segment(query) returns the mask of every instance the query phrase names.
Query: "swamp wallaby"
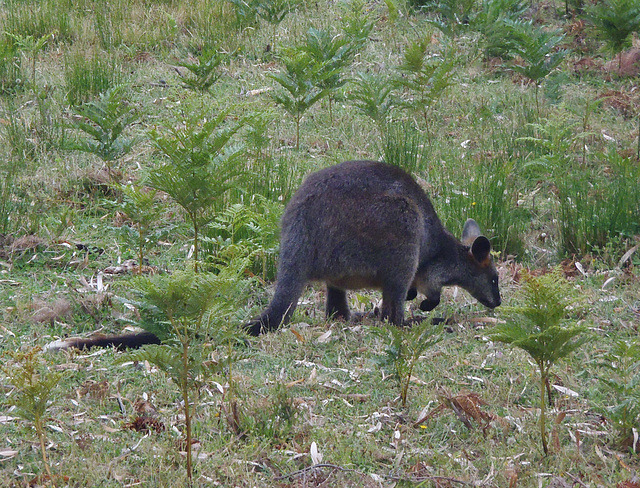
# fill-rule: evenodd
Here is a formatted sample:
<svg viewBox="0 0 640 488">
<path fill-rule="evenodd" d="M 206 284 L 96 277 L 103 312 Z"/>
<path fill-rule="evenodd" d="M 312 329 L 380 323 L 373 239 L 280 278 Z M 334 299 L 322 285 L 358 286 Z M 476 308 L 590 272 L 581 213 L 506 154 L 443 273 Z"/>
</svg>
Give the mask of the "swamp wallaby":
<svg viewBox="0 0 640 488">
<path fill-rule="evenodd" d="M 461 241 L 457 240 L 441 223 L 427 195 L 411 176 L 398 167 L 374 161 L 349 161 L 319 171 L 308 176 L 287 206 L 282 219 L 281 244 L 277 282 L 274 297 L 264 312 L 245 327 L 253 335 L 276 329 L 290 319 L 305 285 L 310 281 L 325 281 L 327 286 L 326 315 L 347 319 L 350 315 L 346 293 L 348 289 L 374 288 L 382 290 L 381 318 L 401 326 L 404 319 L 404 300 L 414 298 L 417 291 L 427 296 L 419 307 L 426 312 L 438 306 L 442 286 L 457 285 L 466 290 L 481 303 L 490 308 L 499 307 L 501 300 L 498 285 L 498 276 L 490 254 L 490 241 L 482 235 L 476 222 L 470 219 L 465 224 Z"/>
</svg>

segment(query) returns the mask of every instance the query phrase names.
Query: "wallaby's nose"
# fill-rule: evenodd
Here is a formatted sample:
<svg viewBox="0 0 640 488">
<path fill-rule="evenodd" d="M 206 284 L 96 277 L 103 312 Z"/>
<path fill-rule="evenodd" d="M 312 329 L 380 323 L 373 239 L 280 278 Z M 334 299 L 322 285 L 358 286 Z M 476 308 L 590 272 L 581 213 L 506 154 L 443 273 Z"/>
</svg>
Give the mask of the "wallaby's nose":
<svg viewBox="0 0 640 488">
<path fill-rule="evenodd" d="M 501 298 L 499 295 L 497 298 L 488 300 L 486 301 L 481 301 L 481 303 L 491 309 L 493 309 L 501 305 Z"/>
</svg>

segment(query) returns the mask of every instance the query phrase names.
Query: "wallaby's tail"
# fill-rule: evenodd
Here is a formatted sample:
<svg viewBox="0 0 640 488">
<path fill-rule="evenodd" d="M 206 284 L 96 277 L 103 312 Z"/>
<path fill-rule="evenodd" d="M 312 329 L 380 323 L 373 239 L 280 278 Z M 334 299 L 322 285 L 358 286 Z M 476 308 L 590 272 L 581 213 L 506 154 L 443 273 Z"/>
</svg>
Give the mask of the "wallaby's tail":
<svg viewBox="0 0 640 488">
<path fill-rule="evenodd" d="M 88 349 L 94 347 L 114 347 L 119 350 L 128 349 L 134 349 L 149 344 L 160 344 L 161 342 L 157 336 L 149 332 L 144 331 L 138 333 L 115 335 L 98 335 L 86 338 L 69 338 L 53 342 L 47 345 L 44 350 L 52 351 L 72 348 L 81 349 Z"/>
<path fill-rule="evenodd" d="M 305 282 L 300 280 L 299 277 L 291 277 L 286 275 L 278 277 L 275 294 L 270 304 L 259 317 L 246 324 L 245 328 L 250 335 L 257 336 L 262 333 L 274 330 L 287 323 L 296 308 L 299 297 L 304 287 Z"/>
</svg>

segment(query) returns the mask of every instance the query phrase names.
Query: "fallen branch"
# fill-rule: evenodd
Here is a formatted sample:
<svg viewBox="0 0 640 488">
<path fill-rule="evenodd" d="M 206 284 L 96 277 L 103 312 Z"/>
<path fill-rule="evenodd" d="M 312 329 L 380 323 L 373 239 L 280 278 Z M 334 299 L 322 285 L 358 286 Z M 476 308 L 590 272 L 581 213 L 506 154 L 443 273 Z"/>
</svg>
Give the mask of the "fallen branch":
<svg viewBox="0 0 640 488">
<path fill-rule="evenodd" d="M 345 472 L 349 472 L 357 474 L 363 477 L 368 477 L 368 474 L 356 470 L 328 463 L 319 463 L 287 474 L 275 477 L 274 479 L 278 481 L 294 477 L 317 469 L 328 468 Z M 452 483 L 456 483 L 467 486 L 473 486 L 473 484 L 468 482 L 445 476 L 425 476 L 413 477 L 395 476 L 383 475 L 382 477 L 392 481 L 398 481 L 421 482 L 430 480 L 431 481 L 446 481 Z"/>
<path fill-rule="evenodd" d="M 276 477 L 275 480 L 282 480 L 294 477 L 316 469 L 329 468 L 345 472 L 352 472 L 358 474 L 362 476 L 367 476 L 366 474 L 356 470 L 332 464 L 326 463 L 319 463 L 287 474 Z"/>
</svg>

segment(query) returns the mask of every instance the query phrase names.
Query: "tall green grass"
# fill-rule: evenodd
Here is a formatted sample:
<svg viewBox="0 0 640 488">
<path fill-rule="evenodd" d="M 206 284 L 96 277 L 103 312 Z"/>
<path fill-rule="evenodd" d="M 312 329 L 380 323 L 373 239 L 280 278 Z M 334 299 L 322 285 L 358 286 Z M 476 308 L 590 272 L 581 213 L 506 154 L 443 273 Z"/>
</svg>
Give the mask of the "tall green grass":
<svg viewBox="0 0 640 488">
<path fill-rule="evenodd" d="M 630 238 L 640 233 L 640 167 L 639 162 L 621 156 L 615 150 L 601 156 L 606 171 L 599 175 L 594 175 L 581 168 L 575 168 L 558 181 L 559 218 L 563 252 L 567 254 L 584 255 L 590 253 L 600 253 L 617 240 Z"/>
<path fill-rule="evenodd" d="M 530 215 L 526 209 L 518 205 L 518 187 L 514 178 L 513 163 L 508 160 L 497 158 L 473 162 L 462 163 L 458 166 L 453 166 L 447 174 L 437 179 L 439 195 L 434 204 L 446 226 L 456 235 L 460 236 L 463 225 L 467 218 L 475 219 L 485 235 L 490 238 L 493 248 L 501 253 L 522 256 L 525 248 L 525 235 Z"/>
<path fill-rule="evenodd" d="M 121 63 L 116 57 L 102 52 L 91 53 L 87 55 L 81 52 L 75 52 L 65 57 L 64 74 L 66 94 L 66 101 L 71 105 L 77 105 L 89 101 L 100 94 L 105 93 L 111 88 L 121 84 L 124 80 Z"/>
<path fill-rule="evenodd" d="M 37 39 L 55 33 L 55 40 L 59 43 L 66 42 L 70 43 L 74 41 L 76 36 L 76 31 L 73 24 L 71 13 L 68 9 L 60 8 L 59 2 L 55 0 L 27 1 L 14 0 L 6 0 L 5 5 L 6 16 L 0 22 L 0 29 L 12 34 L 26 37 L 30 36 Z"/>
<path fill-rule="evenodd" d="M 416 128 L 414 122 L 405 120 L 387 124 L 384 125 L 384 129 L 382 148 L 383 161 L 393 165 L 398 166 L 411 173 L 417 173 L 426 171 L 430 164 L 431 151 L 429 145 L 426 133 Z"/>
<path fill-rule="evenodd" d="M 24 86 L 24 73 L 22 72 L 21 57 L 14 39 L 8 36 L 2 36 L 0 39 L 0 94 L 5 95 L 15 94 L 16 92 L 21 91 Z"/>
</svg>

